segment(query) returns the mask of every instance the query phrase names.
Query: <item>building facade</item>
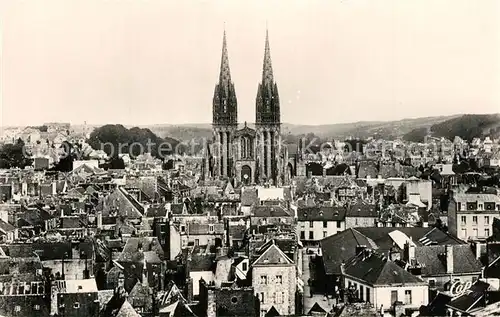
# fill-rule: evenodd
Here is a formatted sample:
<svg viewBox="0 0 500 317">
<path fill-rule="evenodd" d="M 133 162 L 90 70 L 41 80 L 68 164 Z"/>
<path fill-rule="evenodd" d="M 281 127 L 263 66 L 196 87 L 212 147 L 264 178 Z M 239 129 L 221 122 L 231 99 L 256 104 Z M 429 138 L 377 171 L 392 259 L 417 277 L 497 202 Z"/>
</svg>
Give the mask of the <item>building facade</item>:
<svg viewBox="0 0 500 317">
<path fill-rule="evenodd" d="M 231 80 L 226 35 L 224 31 L 220 74 L 219 81 L 216 85 L 213 100 L 213 145 L 205 147 L 203 170 L 204 179 L 222 177 L 234 179 L 245 184 L 253 184 L 267 182 L 276 185 L 280 185 L 289 180 L 285 175 L 286 164 L 285 163 L 288 158 L 287 149 L 281 146 L 281 134 L 280 105 L 277 85 L 274 78 L 270 53 L 269 38 L 266 30 L 265 50 L 263 66 L 262 79 L 258 87 L 256 102 L 256 114 L 255 129 L 250 128 L 245 121 L 244 128 L 238 129 L 237 100 L 234 84 Z"/>
<path fill-rule="evenodd" d="M 474 240 L 487 238 L 491 235 L 492 229 L 493 217 L 500 217 L 500 199 L 497 195 L 481 193 L 454 193 L 448 207 L 448 222 L 449 232 L 463 240 Z"/>
</svg>

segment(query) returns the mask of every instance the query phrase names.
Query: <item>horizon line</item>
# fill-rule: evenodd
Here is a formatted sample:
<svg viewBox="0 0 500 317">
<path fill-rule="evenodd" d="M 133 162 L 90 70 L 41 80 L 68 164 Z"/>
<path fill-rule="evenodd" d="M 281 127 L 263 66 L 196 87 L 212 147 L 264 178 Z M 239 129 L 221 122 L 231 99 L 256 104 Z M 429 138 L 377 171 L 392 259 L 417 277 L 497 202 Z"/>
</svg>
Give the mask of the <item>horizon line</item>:
<svg viewBox="0 0 500 317">
<path fill-rule="evenodd" d="M 39 127 L 48 124 L 70 124 L 70 126 L 81 126 L 85 125 L 90 126 L 119 125 L 126 127 L 138 127 L 161 126 L 188 126 L 195 127 L 198 125 L 212 125 L 212 122 L 199 122 L 177 123 L 158 123 L 132 124 L 116 122 L 96 123 L 89 123 L 84 121 L 79 123 L 75 123 L 70 121 L 63 121 L 51 120 L 49 121 L 43 122 L 36 124 L 12 125 L 0 125 L 0 129 L 35 127 Z M 461 113 L 437 115 L 410 117 L 405 117 L 397 119 L 381 120 L 366 120 L 343 122 L 322 123 L 314 124 L 305 124 L 289 122 L 281 122 L 281 125 L 285 124 L 288 125 L 317 127 L 322 126 L 367 123 L 383 123 L 396 122 L 408 120 L 428 119 L 434 118 L 453 117 L 469 115 L 500 115 L 500 112 L 486 113 Z M 255 122 L 243 121 L 238 123 L 238 125 L 246 123 L 251 125 L 255 125 Z"/>
</svg>

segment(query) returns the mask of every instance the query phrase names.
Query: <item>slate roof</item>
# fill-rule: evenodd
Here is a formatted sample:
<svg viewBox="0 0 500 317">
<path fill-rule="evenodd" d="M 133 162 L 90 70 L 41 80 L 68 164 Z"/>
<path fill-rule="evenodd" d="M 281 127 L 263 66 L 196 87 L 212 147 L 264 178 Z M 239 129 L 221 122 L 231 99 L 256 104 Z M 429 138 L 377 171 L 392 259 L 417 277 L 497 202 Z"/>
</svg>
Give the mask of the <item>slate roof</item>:
<svg viewBox="0 0 500 317">
<path fill-rule="evenodd" d="M 294 263 L 276 244 L 272 243 L 252 264 L 254 266 L 259 265 L 289 265 Z"/>
<path fill-rule="evenodd" d="M 7 233 L 15 230 L 16 228 L 10 224 L 0 219 L 0 231 L 3 232 Z"/>
<path fill-rule="evenodd" d="M 422 276 L 435 276 L 446 275 L 447 270 L 445 253 L 446 249 L 446 245 L 438 245 L 436 246 L 423 246 L 415 248 L 415 258 L 419 264 L 425 264 L 422 270 Z M 453 245 L 453 271 L 455 274 L 470 273 L 477 273 L 481 272 L 482 265 L 478 259 L 477 260 L 469 245 L 465 244 L 463 245 Z"/>
<path fill-rule="evenodd" d="M 291 217 L 291 216 L 283 207 L 274 205 L 270 206 L 264 206 L 266 205 L 262 206 L 254 206 L 252 210 L 254 218 L 255 217 Z"/>
<path fill-rule="evenodd" d="M 410 237 L 417 246 L 422 246 L 431 243 L 439 245 L 447 245 L 464 244 L 464 242 L 436 228 L 428 227 L 427 228 L 421 227 L 367 227 L 365 228 L 356 228 L 357 231 L 374 241 L 381 250 L 390 250 L 394 243 L 394 242 L 388 234 L 394 231 L 399 231 Z"/>
<path fill-rule="evenodd" d="M 347 210 L 346 217 L 378 217 L 378 212 L 377 214 L 376 206 L 373 204 L 367 204 L 362 202 L 358 202 L 349 206 Z"/>
<path fill-rule="evenodd" d="M 372 241 L 355 229 L 350 228 L 320 241 L 320 247 L 322 250 L 322 258 L 325 271 L 327 275 L 337 274 L 341 274 L 340 265 L 344 262 L 356 255 L 356 247 L 359 245 L 364 245 L 369 248 L 378 249 L 377 245 Z"/>
<path fill-rule="evenodd" d="M 127 240 L 122 252 L 119 257 L 118 261 L 125 262 L 138 262 L 142 261 L 146 258 L 145 254 L 149 251 L 155 252 L 159 257 L 163 257 L 164 253 L 163 249 L 160 244 L 156 237 L 132 237 Z M 139 251 L 139 244 L 142 244 L 142 248 L 143 252 Z"/>
<path fill-rule="evenodd" d="M 402 268 L 392 261 L 388 261 L 385 256 L 374 251 L 372 252 L 362 252 L 353 258 L 345 264 L 345 275 L 351 276 L 363 281 L 371 285 L 384 285 L 382 286 L 398 284 L 416 284 L 427 285 L 424 281 Z"/>
<path fill-rule="evenodd" d="M 143 310 L 149 311 L 152 307 L 152 298 L 150 294 L 149 293 L 151 289 L 150 288 L 150 287 L 142 283 L 137 282 L 134 286 L 130 292 L 129 297 L 128 295 L 128 300 L 133 307 L 141 307 L 145 309 Z"/>
<path fill-rule="evenodd" d="M 346 208 L 342 207 L 330 206 L 317 206 L 313 207 L 298 207 L 297 213 L 298 221 L 341 221 L 345 219 L 346 215 Z"/>
</svg>

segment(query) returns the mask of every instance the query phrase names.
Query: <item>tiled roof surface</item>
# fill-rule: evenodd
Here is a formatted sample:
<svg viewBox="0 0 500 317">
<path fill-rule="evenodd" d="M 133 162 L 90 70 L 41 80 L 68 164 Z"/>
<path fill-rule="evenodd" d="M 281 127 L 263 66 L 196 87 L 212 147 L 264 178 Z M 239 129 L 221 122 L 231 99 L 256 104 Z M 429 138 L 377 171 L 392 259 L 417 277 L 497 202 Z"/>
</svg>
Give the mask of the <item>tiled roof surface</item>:
<svg viewBox="0 0 500 317">
<path fill-rule="evenodd" d="M 442 245 L 438 245 L 436 246 L 423 246 L 415 248 L 415 257 L 418 263 L 425 264 L 421 271 L 424 276 L 434 276 L 445 275 L 447 271 L 446 257 L 444 255 L 446 251 L 446 246 Z M 479 260 L 476 258 L 469 245 L 465 244 L 463 245 L 453 245 L 453 272 L 457 274 L 466 273 L 476 273 L 481 271 L 482 266 Z"/>
<path fill-rule="evenodd" d="M 345 266 L 345 274 L 352 276 L 364 281 L 369 284 L 374 285 L 414 284 L 412 283 L 426 285 L 424 281 L 402 268 L 395 263 L 387 260 L 384 255 L 378 254 L 375 252 L 369 252 L 369 255 L 365 255 L 366 252 L 362 252 L 349 261 Z"/>
</svg>

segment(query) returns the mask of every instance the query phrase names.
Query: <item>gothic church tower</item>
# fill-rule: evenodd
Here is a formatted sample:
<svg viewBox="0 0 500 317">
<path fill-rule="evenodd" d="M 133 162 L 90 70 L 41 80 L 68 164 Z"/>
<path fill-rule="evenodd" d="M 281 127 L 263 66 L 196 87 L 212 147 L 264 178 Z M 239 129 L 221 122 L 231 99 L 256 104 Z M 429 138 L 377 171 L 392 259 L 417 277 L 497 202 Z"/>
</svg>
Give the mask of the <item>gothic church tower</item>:
<svg viewBox="0 0 500 317">
<path fill-rule="evenodd" d="M 280 159 L 281 151 L 281 138 L 280 105 L 277 85 L 274 79 L 270 51 L 268 31 L 266 30 L 265 48 L 263 66 L 262 80 L 258 87 L 256 102 L 256 132 L 258 145 L 257 152 L 259 179 L 270 181 L 273 185 L 278 185 L 282 163 Z"/>
<path fill-rule="evenodd" d="M 219 80 L 215 87 L 213 102 L 213 139 L 214 143 L 211 176 L 216 176 L 233 177 L 233 149 L 232 142 L 238 125 L 237 120 L 237 100 L 234 85 L 231 80 L 225 30 L 224 30 L 221 62 Z"/>
</svg>

